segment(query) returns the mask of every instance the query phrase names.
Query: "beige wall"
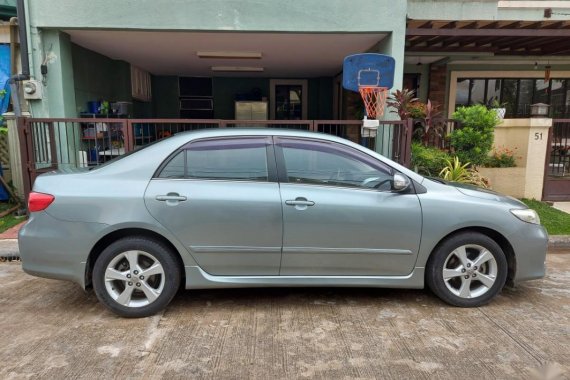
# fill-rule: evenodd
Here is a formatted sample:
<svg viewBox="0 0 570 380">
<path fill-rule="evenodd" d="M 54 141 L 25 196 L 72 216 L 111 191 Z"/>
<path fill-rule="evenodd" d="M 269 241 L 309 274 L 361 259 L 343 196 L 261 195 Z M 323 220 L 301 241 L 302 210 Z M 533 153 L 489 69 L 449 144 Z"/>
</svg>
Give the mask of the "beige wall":
<svg viewBox="0 0 570 380">
<path fill-rule="evenodd" d="M 505 147 L 511 149 L 516 149 L 516 168 L 478 168 L 481 174 L 490 179 L 493 190 L 519 198 L 541 199 L 544 181 L 544 171 L 547 149 L 547 144 L 549 129 L 552 125 L 552 119 L 540 118 L 531 118 L 527 119 L 505 119 L 495 130 L 495 147 Z"/>
</svg>

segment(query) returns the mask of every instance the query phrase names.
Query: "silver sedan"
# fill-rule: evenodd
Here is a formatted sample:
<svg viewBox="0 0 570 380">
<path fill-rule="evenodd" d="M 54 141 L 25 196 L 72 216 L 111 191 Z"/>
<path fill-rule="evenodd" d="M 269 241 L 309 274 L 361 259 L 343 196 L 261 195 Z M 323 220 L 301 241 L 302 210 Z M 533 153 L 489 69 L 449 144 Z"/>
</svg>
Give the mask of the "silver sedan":
<svg viewBox="0 0 570 380">
<path fill-rule="evenodd" d="M 448 304 L 464 307 L 482 306 L 496 296 L 505 284 L 544 277 L 547 235 L 536 213 L 518 200 L 485 190 L 425 178 L 372 151 L 341 138 L 323 134 L 267 129 L 229 129 L 181 133 L 124 156 L 113 162 L 88 171 L 47 173 L 37 178 L 29 198 L 30 221 L 20 230 L 19 242 L 24 271 L 37 276 L 73 281 L 84 288 L 93 287 L 100 301 L 118 315 L 129 317 L 149 316 L 166 307 L 180 287 L 190 289 L 245 287 L 320 286 L 422 288 L 426 285 Z"/>
</svg>

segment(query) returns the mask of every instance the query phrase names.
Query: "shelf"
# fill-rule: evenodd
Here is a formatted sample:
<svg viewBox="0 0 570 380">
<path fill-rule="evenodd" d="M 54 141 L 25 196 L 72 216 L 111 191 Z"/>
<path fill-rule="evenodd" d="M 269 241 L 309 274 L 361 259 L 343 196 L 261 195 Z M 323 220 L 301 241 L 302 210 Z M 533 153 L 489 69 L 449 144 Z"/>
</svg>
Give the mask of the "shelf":
<svg viewBox="0 0 570 380">
<path fill-rule="evenodd" d="M 99 156 L 119 156 L 125 154 L 125 148 L 123 147 L 119 148 L 114 148 L 99 152 Z"/>
</svg>

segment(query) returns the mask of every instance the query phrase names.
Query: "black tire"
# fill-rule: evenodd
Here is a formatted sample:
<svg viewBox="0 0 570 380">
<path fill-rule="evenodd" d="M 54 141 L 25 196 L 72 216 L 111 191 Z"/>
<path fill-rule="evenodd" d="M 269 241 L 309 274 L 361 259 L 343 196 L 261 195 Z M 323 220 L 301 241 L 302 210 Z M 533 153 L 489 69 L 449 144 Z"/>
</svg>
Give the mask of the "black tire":
<svg viewBox="0 0 570 380">
<path fill-rule="evenodd" d="M 426 281 L 428 286 L 440 299 L 449 304 L 460 307 L 478 307 L 486 304 L 499 294 L 503 287 L 506 281 L 508 270 L 508 264 L 504 253 L 500 246 L 491 238 L 480 233 L 474 232 L 464 232 L 451 236 L 438 245 L 430 257 L 426 270 Z M 469 284 L 473 283 L 470 287 L 481 287 L 481 289 L 487 289 L 484 294 L 470 298 L 461 297 L 450 290 L 446 284 L 443 274 L 444 266 L 450 254 L 460 247 L 474 245 L 482 247 L 491 253 L 496 263 L 496 271 L 495 282 L 490 287 L 482 287 L 483 283 L 476 279 L 479 272 L 475 272 L 475 277 L 469 278 Z M 452 288 L 459 287 L 458 292 L 461 288 L 461 285 L 466 277 L 462 276 L 453 277 L 449 284 Z M 472 255 L 477 253 L 476 248 L 468 248 L 467 251 Z M 489 270 L 489 263 L 486 267 L 478 269 Z M 459 257 L 454 257 L 449 260 L 454 260 L 459 261 Z M 451 283 L 451 281 L 461 281 L 458 283 Z M 474 266 L 466 270 L 473 270 Z M 468 271 L 465 275 L 469 275 Z"/>
<path fill-rule="evenodd" d="M 92 281 L 95 292 L 100 302 L 116 314 L 123 317 L 136 318 L 151 316 L 164 309 L 170 302 L 180 287 L 181 277 L 181 268 L 173 252 L 163 244 L 150 238 L 136 236 L 121 239 L 109 245 L 100 255 L 95 262 Z M 124 267 L 129 266 L 124 270 L 129 271 L 129 275 L 133 278 L 133 274 L 126 258 L 122 259 L 118 257 L 129 251 L 137 251 L 141 252 L 140 256 L 141 268 L 153 259 L 163 267 L 164 279 L 162 274 L 151 276 L 143 280 L 133 279 L 131 283 L 131 295 L 130 299 L 139 297 L 144 304 L 144 299 L 151 303 L 143 305 L 126 306 L 116 301 L 110 293 L 106 286 L 105 275 L 107 268 L 115 259 L 120 261 L 117 265 Z M 156 299 L 149 301 L 141 287 L 135 288 L 142 283 L 151 285 L 160 284 L 160 293 Z M 122 280 L 112 281 L 112 291 L 117 287 L 117 294 L 121 289 L 125 290 L 127 283 Z"/>
</svg>

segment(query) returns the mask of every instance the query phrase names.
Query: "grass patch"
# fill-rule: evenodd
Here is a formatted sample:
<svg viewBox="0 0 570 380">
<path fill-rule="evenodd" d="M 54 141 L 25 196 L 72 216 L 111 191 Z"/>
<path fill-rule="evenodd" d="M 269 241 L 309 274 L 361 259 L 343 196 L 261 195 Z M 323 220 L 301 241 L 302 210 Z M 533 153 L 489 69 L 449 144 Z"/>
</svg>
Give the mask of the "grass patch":
<svg viewBox="0 0 570 380">
<path fill-rule="evenodd" d="M 546 229 L 550 235 L 570 235 L 570 214 L 564 212 L 554 208 L 543 202 L 537 201 L 536 200 L 522 199 L 522 201 L 530 208 L 535 210 L 539 215 L 542 224 Z"/>
<path fill-rule="evenodd" d="M 26 219 L 22 217 L 15 217 L 11 213 L 1 218 L 0 219 L 0 233 L 1 233 L 14 226 L 24 221 Z M 15 204 L 6 202 L 0 202 L 0 213 L 5 211 L 15 206 Z"/>
<path fill-rule="evenodd" d="M 13 203 L 5 202 L 0 201 L 0 213 L 14 207 L 15 205 Z"/>
</svg>

